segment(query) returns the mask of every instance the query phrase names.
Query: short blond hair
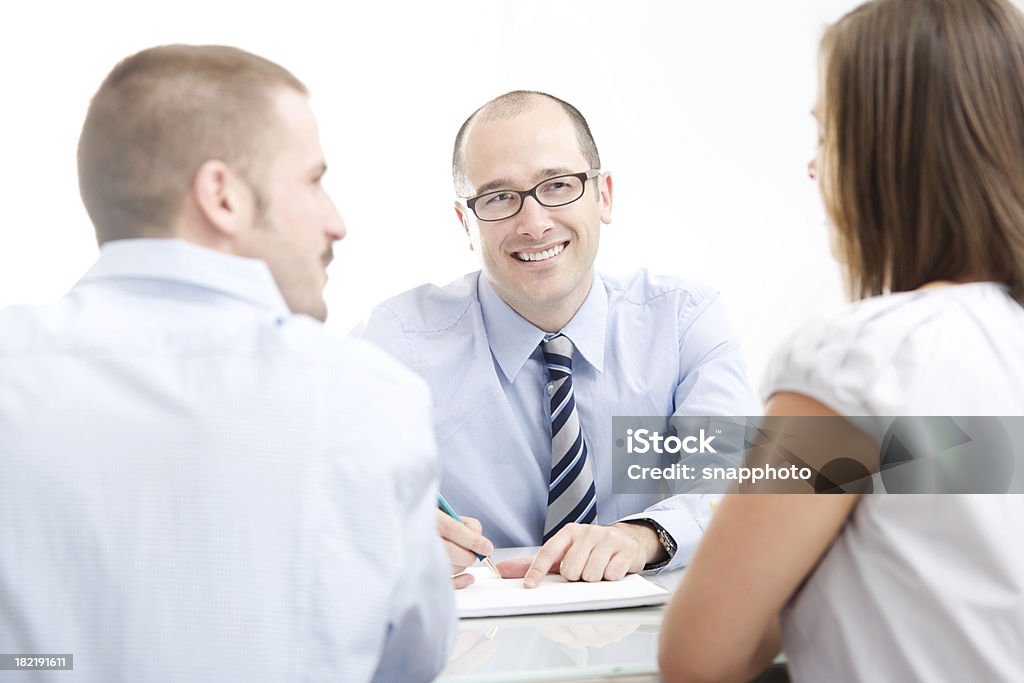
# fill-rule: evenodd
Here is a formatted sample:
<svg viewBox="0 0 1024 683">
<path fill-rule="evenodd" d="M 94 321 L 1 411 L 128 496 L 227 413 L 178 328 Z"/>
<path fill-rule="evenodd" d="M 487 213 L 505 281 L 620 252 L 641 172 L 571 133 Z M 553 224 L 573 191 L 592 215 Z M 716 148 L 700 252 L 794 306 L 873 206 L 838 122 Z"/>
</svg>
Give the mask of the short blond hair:
<svg viewBox="0 0 1024 683">
<path fill-rule="evenodd" d="M 79 186 L 84 205 L 94 225 L 99 243 L 131 237 L 170 236 L 172 224 L 199 167 L 207 160 L 220 159 L 258 186 L 266 160 L 271 155 L 277 119 L 271 93 L 286 87 L 306 95 L 306 87 L 286 69 L 266 59 L 233 47 L 171 45 L 151 48 L 124 59 L 111 71 L 92 99 L 78 143 Z"/>
</svg>

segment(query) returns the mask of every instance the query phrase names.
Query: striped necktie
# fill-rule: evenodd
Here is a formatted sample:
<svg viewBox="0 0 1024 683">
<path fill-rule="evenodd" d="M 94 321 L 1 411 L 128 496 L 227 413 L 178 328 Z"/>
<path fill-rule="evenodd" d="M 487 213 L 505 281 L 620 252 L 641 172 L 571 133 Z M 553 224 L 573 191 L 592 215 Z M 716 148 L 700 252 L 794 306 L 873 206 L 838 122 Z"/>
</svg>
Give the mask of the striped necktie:
<svg viewBox="0 0 1024 683">
<path fill-rule="evenodd" d="M 542 342 L 542 350 L 550 381 L 548 388 L 550 399 L 552 445 L 552 461 L 549 488 L 548 505 L 543 537 L 544 543 L 568 522 L 593 523 L 597 518 L 595 485 L 587 448 L 581 428 L 574 396 L 572 378 L 572 359 L 574 347 L 571 341 L 562 334 Z"/>
</svg>

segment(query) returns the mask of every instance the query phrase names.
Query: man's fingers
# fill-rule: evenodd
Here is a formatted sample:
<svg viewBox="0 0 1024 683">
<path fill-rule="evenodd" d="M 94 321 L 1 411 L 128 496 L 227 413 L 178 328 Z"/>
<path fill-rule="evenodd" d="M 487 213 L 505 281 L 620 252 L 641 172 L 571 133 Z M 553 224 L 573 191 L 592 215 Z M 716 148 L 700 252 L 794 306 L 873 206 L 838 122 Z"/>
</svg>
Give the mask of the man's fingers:
<svg viewBox="0 0 1024 683">
<path fill-rule="evenodd" d="M 503 578 L 523 578 L 533 563 L 535 557 L 527 556 L 498 562 L 496 565 Z M 554 574 L 558 574 L 559 568 L 557 565 L 550 568 L 549 573 Z"/>
<path fill-rule="evenodd" d="M 527 556 L 503 561 L 496 563 L 496 565 L 502 578 L 523 578 L 532 564 L 534 558 L 531 556 Z"/>
<path fill-rule="evenodd" d="M 449 541 L 444 541 L 444 547 L 452 567 L 452 573 L 456 574 L 460 573 L 477 562 L 477 558 L 475 554 Z"/>
<path fill-rule="evenodd" d="M 606 570 L 617 550 L 614 543 L 604 542 L 593 547 L 582 571 L 580 577 L 583 581 L 590 582 L 597 582 L 604 579 Z"/>
<path fill-rule="evenodd" d="M 482 534 L 482 525 L 478 519 L 471 517 L 465 516 L 461 517 L 463 523 L 470 529 L 478 534 Z"/>
<path fill-rule="evenodd" d="M 471 574 L 463 573 L 452 577 L 453 587 L 457 590 L 465 588 L 474 583 L 475 577 Z"/>
<path fill-rule="evenodd" d="M 567 581 L 579 581 L 591 555 L 594 545 L 582 534 L 574 534 L 572 545 L 567 549 L 561 562 L 561 574 Z"/>
<path fill-rule="evenodd" d="M 504 578 L 524 577 L 524 587 L 535 588 L 547 573 L 560 573 L 566 580 L 595 582 L 603 580 L 619 580 L 633 570 L 642 547 L 628 532 L 615 528 L 592 525 L 569 524 L 545 543 L 531 563 L 529 558 L 523 557 L 499 563 L 498 568 Z"/>
<path fill-rule="evenodd" d="M 441 537 L 447 541 L 467 550 L 484 555 L 490 555 L 493 551 L 493 545 L 481 532 L 482 528 L 478 520 L 467 517 L 462 519 L 469 520 L 475 525 L 475 529 L 459 522 L 438 509 L 437 514 L 437 526 Z"/>
<path fill-rule="evenodd" d="M 611 559 L 605 568 L 604 579 L 613 581 L 620 580 L 628 574 L 633 564 L 633 558 L 627 553 L 616 553 Z"/>
<path fill-rule="evenodd" d="M 544 576 L 551 571 L 552 567 L 558 568 L 567 550 L 573 544 L 571 530 L 567 527 L 559 531 L 541 547 L 531 566 L 527 571 L 524 580 L 524 587 L 533 588 L 539 585 Z"/>
</svg>

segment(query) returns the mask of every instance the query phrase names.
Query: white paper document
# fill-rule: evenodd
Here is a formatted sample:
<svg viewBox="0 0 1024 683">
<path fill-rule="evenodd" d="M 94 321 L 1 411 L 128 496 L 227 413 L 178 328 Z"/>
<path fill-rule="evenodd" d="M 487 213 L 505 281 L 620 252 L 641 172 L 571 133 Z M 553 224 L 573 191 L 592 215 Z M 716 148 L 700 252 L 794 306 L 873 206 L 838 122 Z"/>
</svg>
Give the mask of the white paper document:
<svg viewBox="0 0 1024 683">
<path fill-rule="evenodd" d="M 522 579 L 498 579 L 487 567 L 474 567 L 466 570 L 476 578 L 471 586 L 455 592 L 458 617 L 464 618 L 505 616 L 613 609 L 664 604 L 670 596 L 670 592 L 637 574 L 629 575 L 620 581 L 582 582 L 569 582 L 559 575 L 548 574 L 538 587 L 531 589 L 523 588 Z"/>
</svg>

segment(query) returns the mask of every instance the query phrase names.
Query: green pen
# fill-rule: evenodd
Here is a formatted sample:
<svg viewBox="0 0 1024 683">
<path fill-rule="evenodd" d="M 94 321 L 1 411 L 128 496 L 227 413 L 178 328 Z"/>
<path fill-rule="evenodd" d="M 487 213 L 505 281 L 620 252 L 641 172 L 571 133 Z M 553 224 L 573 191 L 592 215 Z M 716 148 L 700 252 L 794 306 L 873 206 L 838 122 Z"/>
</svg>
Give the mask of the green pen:
<svg viewBox="0 0 1024 683">
<path fill-rule="evenodd" d="M 438 493 L 438 508 L 460 523 L 465 524 L 460 517 L 440 493 Z M 477 558 L 488 566 L 495 574 L 499 578 L 501 578 L 501 574 L 489 556 L 474 552 Z"/>
</svg>

